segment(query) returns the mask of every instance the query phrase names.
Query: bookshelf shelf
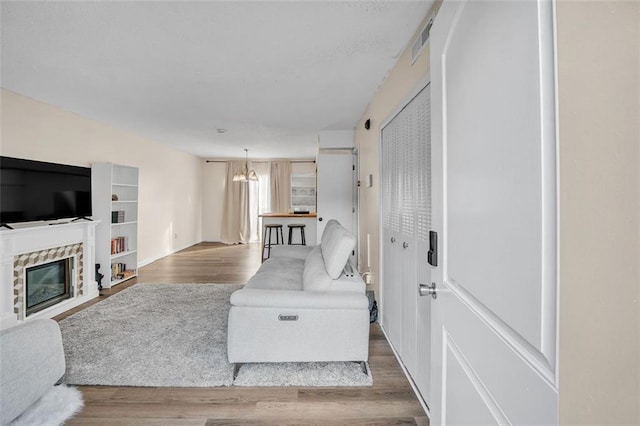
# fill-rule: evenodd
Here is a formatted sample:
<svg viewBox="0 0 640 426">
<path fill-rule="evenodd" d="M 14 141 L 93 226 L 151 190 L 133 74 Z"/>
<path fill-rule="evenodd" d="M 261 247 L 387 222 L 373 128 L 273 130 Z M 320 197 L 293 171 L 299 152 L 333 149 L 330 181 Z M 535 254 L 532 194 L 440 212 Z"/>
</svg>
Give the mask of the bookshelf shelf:
<svg viewBox="0 0 640 426">
<path fill-rule="evenodd" d="M 125 225 L 132 225 L 137 224 L 137 221 L 129 221 L 127 222 L 113 223 L 109 224 L 113 227 L 115 227 Z"/>
<path fill-rule="evenodd" d="M 114 286 L 128 280 L 132 278 L 137 277 L 137 268 L 134 273 L 126 278 L 113 280 L 111 283 L 111 286 Z"/>
<path fill-rule="evenodd" d="M 134 250 L 130 250 L 132 251 L 127 251 L 114 254 L 111 255 L 111 259 L 113 260 L 118 259 L 122 257 L 127 256 L 131 254 L 135 254 L 137 252 Z"/>
<path fill-rule="evenodd" d="M 96 262 L 101 265 L 100 271 L 104 276 L 102 283 L 103 288 L 109 288 L 137 276 L 138 256 L 137 252 L 138 232 L 138 168 L 110 163 L 94 163 L 92 167 L 92 180 L 93 208 L 94 216 L 102 220 L 96 231 Z M 123 241 L 117 250 L 123 250 L 114 253 L 113 240 Z M 113 200 L 115 194 L 119 200 Z"/>
</svg>

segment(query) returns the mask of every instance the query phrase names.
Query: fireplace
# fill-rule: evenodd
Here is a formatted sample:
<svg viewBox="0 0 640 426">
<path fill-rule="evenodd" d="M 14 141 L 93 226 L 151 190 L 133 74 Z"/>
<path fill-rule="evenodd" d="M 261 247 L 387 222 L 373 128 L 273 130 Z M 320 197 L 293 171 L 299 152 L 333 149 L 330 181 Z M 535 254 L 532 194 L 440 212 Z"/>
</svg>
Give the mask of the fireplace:
<svg viewBox="0 0 640 426">
<path fill-rule="evenodd" d="M 38 224 L 24 224 L 11 229 L 0 230 L 0 331 L 37 318 L 52 318 L 99 296 L 97 285 L 94 278 L 95 252 L 95 231 L 97 223 L 93 221 L 76 221 L 78 222 L 59 223 L 54 226 Z M 27 291 L 27 270 L 58 261 L 63 261 L 46 273 L 40 272 L 38 267 L 29 279 L 29 291 Z M 52 277 L 52 282 L 46 282 L 45 290 L 34 291 L 32 287 L 35 279 L 39 279 L 39 273 Z M 64 281 L 60 278 L 64 273 Z M 29 304 L 29 314 L 26 313 Z"/>
<path fill-rule="evenodd" d="M 68 306 L 70 302 L 82 297 L 85 293 L 84 253 L 83 242 L 31 252 L 22 253 L 13 257 L 13 311 L 18 321 L 23 321 L 29 316 L 35 317 L 40 316 L 41 312 L 52 312 L 50 308 Z M 30 285 L 28 291 L 27 286 L 28 272 L 31 271 Z M 45 280 L 39 284 L 38 280 Z"/>
<path fill-rule="evenodd" d="M 26 287 L 26 315 L 29 315 L 61 302 L 62 301 L 71 298 L 73 294 L 72 285 L 73 257 L 60 259 L 43 264 L 28 267 L 25 269 Z"/>
</svg>

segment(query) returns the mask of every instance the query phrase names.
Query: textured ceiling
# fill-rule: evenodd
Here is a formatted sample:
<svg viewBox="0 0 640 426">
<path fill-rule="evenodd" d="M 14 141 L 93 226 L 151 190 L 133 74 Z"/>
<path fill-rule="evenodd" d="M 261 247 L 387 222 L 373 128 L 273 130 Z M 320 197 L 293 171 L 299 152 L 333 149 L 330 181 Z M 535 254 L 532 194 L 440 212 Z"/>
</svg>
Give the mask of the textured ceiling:
<svg viewBox="0 0 640 426">
<path fill-rule="evenodd" d="M 4 88 L 203 157 L 243 157 L 246 146 L 251 157 L 272 158 L 283 157 L 298 158 L 315 156 L 318 131 L 352 129 L 434 0 L 338 1 L 135 1 L 131 2 L 101 1 L 1 1 L 1 53 L 0 84 Z M 225 134 L 217 133 L 218 128 L 229 129 Z"/>
</svg>

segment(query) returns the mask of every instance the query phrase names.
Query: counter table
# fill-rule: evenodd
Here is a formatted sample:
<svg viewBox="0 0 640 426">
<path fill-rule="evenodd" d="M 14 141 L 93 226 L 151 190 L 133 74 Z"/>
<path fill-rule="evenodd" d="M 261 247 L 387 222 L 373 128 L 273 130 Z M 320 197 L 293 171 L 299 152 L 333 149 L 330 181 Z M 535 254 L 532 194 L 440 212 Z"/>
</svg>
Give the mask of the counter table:
<svg viewBox="0 0 640 426">
<path fill-rule="evenodd" d="M 288 240 L 288 229 L 287 225 L 292 224 L 302 224 L 306 225 L 305 232 L 306 243 L 309 247 L 317 244 L 317 237 L 316 218 L 317 216 L 315 212 L 304 214 L 282 213 L 265 213 L 258 215 L 262 220 L 262 224 L 263 230 L 262 235 L 264 235 L 264 225 L 271 224 L 282 224 L 283 226 L 284 243 L 286 244 Z M 300 243 L 300 232 L 294 231 L 292 242 L 295 244 Z"/>
</svg>

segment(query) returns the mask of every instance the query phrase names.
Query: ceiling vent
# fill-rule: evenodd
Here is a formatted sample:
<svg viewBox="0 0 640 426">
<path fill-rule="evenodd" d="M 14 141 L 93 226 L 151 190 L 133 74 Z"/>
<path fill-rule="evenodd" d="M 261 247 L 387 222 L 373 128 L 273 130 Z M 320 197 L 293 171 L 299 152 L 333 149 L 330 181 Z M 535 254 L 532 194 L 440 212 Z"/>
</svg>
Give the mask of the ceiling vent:
<svg viewBox="0 0 640 426">
<path fill-rule="evenodd" d="M 433 19 L 430 19 L 423 29 L 416 38 L 412 45 L 411 54 L 411 63 L 413 64 L 422 51 L 429 38 L 431 29 L 433 24 Z"/>
</svg>

